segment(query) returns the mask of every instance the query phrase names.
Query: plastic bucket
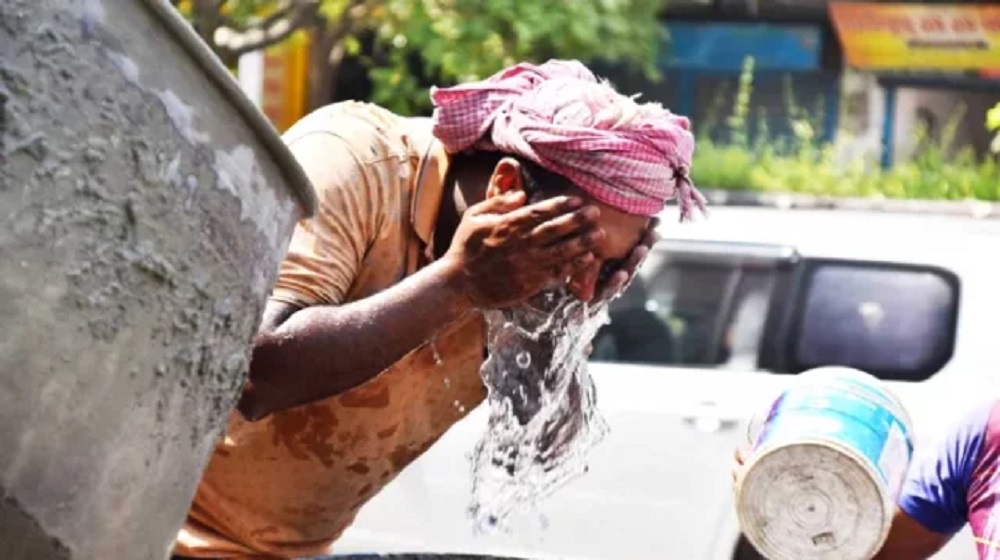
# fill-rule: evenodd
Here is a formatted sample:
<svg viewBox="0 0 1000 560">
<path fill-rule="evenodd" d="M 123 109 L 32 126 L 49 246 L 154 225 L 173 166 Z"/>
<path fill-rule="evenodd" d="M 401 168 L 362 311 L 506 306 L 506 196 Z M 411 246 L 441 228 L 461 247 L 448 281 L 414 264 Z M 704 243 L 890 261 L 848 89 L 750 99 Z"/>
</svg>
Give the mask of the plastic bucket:
<svg viewBox="0 0 1000 560">
<path fill-rule="evenodd" d="M 773 402 L 753 438 L 751 450 L 736 488 L 737 513 L 744 533 L 761 554 L 773 560 L 864 560 L 875 555 L 886 538 L 895 510 L 895 504 L 912 455 L 912 425 L 900 401 L 877 379 L 860 371 L 841 367 L 815 368 L 803 374 Z"/>
</svg>

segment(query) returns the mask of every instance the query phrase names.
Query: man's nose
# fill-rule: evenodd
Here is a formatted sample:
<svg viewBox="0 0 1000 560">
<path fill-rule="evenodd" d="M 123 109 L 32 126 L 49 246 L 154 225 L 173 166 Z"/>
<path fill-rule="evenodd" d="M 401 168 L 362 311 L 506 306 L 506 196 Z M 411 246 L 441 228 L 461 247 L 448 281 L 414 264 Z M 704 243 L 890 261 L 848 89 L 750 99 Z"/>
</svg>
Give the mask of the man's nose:
<svg viewBox="0 0 1000 560">
<path fill-rule="evenodd" d="M 568 291 L 574 296 L 580 300 L 586 302 L 593 300 L 596 294 L 601 262 L 598 261 L 583 271 L 573 276 L 567 286 Z"/>
</svg>

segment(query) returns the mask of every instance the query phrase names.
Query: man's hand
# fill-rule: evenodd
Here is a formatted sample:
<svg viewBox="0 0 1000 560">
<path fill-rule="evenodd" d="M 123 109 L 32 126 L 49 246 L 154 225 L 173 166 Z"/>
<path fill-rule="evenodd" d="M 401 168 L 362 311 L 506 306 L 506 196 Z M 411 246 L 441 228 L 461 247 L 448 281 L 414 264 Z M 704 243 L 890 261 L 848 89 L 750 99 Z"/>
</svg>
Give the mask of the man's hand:
<svg viewBox="0 0 1000 560">
<path fill-rule="evenodd" d="M 552 286 L 564 284 L 567 278 L 591 265 L 594 261 L 593 248 L 604 240 L 605 232 L 596 225 L 601 212 L 596 206 L 584 206 L 580 198 L 560 196 L 525 206 L 525 195 L 521 190 L 491 198 L 471 207 L 465 212 L 455 234 L 450 248 L 442 259 L 453 272 L 463 293 L 475 308 L 500 308 L 519 303 Z"/>
<path fill-rule="evenodd" d="M 650 251 L 658 239 L 656 231 L 660 221 L 656 218 L 652 218 L 641 240 L 631 252 L 622 266 L 612 274 L 601 288 L 594 301 L 610 300 L 624 290 L 644 261 Z"/>
<path fill-rule="evenodd" d="M 733 484 L 735 485 L 742 475 L 746 459 L 750 451 L 749 448 L 749 444 L 745 444 L 737 447 L 734 453 L 734 462 L 732 466 L 732 476 Z"/>
</svg>

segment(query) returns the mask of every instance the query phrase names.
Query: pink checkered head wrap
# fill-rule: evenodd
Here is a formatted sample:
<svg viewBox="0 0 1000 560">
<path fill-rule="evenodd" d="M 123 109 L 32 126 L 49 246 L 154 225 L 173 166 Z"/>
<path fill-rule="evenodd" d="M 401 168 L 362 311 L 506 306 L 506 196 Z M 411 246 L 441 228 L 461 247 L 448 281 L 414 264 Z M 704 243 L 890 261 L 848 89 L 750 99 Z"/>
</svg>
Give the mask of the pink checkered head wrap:
<svg viewBox="0 0 1000 560">
<path fill-rule="evenodd" d="M 539 66 L 523 63 L 504 70 L 483 81 L 432 90 L 434 134 L 451 154 L 469 150 L 497 151 L 523 157 L 567 178 L 594 198 L 626 213 L 647 216 L 656 215 L 670 198 L 677 198 L 682 220 L 689 218 L 695 206 L 703 211 L 705 200 L 690 181 L 689 172 L 694 149 L 694 140 L 688 119 L 674 114 L 655 103 L 637 103 L 634 97 L 620 95 L 606 82 L 600 81 L 582 64 L 576 61 L 551 60 Z"/>
</svg>

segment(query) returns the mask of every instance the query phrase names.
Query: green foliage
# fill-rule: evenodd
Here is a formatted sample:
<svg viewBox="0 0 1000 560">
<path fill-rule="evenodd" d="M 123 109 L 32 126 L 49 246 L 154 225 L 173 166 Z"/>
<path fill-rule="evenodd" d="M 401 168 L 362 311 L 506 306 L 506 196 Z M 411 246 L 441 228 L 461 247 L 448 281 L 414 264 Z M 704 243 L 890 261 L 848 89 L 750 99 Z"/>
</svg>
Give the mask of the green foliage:
<svg viewBox="0 0 1000 560">
<path fill-rule="evenodd" d="M 660 2 L 645 0 L 577 0 L 567 1 L 521 0 L 173 0 L 173 4 L 190 20 L 223 60 L 231 61 L 236 55 L 287 41 L 295 27 L 314 31 L 314 40 L 332 52 L 355 56 L 360 54 L 360 38 L 370 33 L 375 35 L 379 63 L 367 60 L 374 85 L 373 101 L 406 115 L 429 109 L 428 93 L 421 83 L 451 83 L 484 78 L 505 67 L 521 61 L 541 62 L 549 58 L 570 58 L 616 62 L 656 77 L 655 54 L 662 43 L 664 31 L 658 19 Z M 227 45 L 214 44 L 215 30 L 221 26 L 255 39 L 237 49 Z M 329 56 L 331 69 L 341 62 L 342 55 Z M 412 75 L 420 67 L 424 76 Z"/>
<path fill-rule="evenodd" d="M 996 133 L 991 145 L 991 150 L 995 153 L 1000 153 L 1000 101 L 993 108 L 988 111 L 986 121 L 986 125 L 988 130 Z"/>
<path fill-rule="evenodd" d="M 268 15 L 278 8 L 279 3 L 272 0 L 227 0 L 224 4 L 224 9 L 231 20 L 238 25 L 245 25 L 259 17 Z"/>
<path fill-rule="evenodd" d="M 899 164 L 887 171 L 860 161 L 847 165 L 838 162 L 832 145 L 802 149 L 790 155 L 780 155 L 772 151 L 754 151 L 732 145 L 721 145 L 703 138 L 699 143 L 692 169 L 695 183 L 704 188 L 798 193 L 831 196 L 937 199 L 965 199 L 1000 200 L 1000 166 L 995 159 L 978 160 L 970 149 L 961 149 L 951 158 L 939 147 L 933 146 L 923 151 L 911 161 Z"/>
<path fill-rule="evenodd" d="M 752 62 L 746 64 L 730 117 L 725 121 L 731 141 L 723 144 L 712 141 L 707 134 L 711 127 L 701 128 L 692 170 L 694 182 L 704 188 L 798 193 L 833 196 L 939 199 L 965 199 L 1000 200 L 1000 165 L 994 157 L 978 160 L 970 148 L 954 149 L 956 134 L 964 109 L 955 112 L 943 128 L 940 140 L 932 141 L 920 130 L 917 139 L 921 148 L 913 159 L 885 171 L 870 162 L 858 160 L 846 164 L 837 157 L 837 145 L 815 141 L 819 123 L 811 122 L 808 115 L 794 104 L 794 95 L 786 91 L 786 102 L 795 139 L 789 147 L 766 141 L 766 130 L 752 146 L 747 140 L 749 98 L 752 94 Z M 987 116 L 988 126 L 1000 131 L 1000 104 Z"/>
<path fill-rule="evenodd" d="M 505 67 L 521 61 L 541 62 L 549 58 L 601 59 L 621 62 L 655 76 L 655 56 L 662 39 L 662 27 L 657 19 L 658 3 L 647 0 L 575 0 L 571 2 L 543 2 L 536 0 L 383 0 L 368 24 L 375 31 L 379 46 L 388 52 L 388 65 L 371 69 L 370 75 L 374 83 L 373 101 L 405 114 L 423 111 L 429 108 L 428 92 L 419 86 L 408 61 L 414 57 L 419 59 L 426 75 L 434 81 L 450 83 L 484 78 Z"/>
</svg>

